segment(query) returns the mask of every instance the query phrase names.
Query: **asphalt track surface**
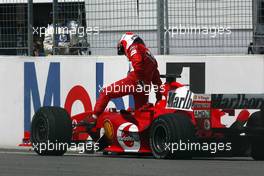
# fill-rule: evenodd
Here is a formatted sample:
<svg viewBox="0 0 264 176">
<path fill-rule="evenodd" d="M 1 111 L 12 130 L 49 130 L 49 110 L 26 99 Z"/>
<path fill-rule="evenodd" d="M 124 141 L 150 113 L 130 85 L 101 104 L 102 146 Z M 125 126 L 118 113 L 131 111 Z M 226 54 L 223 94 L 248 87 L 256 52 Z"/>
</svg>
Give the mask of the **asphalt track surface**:
<svg viewBox="0 0 264 176">
<path fill-rule="evenodd" d="M 150 157 L 120 156 L 105 156 L 101 154 L 89 154 L 91 155 L 84 154 L 70 153 L 60 157 L 47 157 L 39 156 L 32 152 L 16 150 L 0 150 L 0 176 L 80 176 L 99 176 L 103 175 L 110 176 L 139 176 L 143 175 L 150 176 L 215 176 L 259 176 L 264 174 L 264 162 L 260 161 L 254 161 L 250 158 L 199 158 L 191 160 L 157 160 Z"/>
</svg>

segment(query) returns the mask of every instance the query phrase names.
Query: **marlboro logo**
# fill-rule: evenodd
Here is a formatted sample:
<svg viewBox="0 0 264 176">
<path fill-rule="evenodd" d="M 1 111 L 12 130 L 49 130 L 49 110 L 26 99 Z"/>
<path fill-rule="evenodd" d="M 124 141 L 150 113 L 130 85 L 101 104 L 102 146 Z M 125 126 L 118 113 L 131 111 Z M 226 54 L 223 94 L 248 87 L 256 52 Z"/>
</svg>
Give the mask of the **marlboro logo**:
<svg viewBox="0 0 264 176">
<path fill-rule="evenodd" d="M 245 109 L 243 108 L 250 109 L 260 109 L 264 107 L 264 95 L 262 94 L 213 94 L 212 97 L 212 108 L 229 109 Z"/>
<path fill-rule="evenodd" d="M 192 111 L 193 97 L 193 93 L 189 90 L 185 88 L 179 88 L 174 91 L 172 91 L 168 92 L 167 103 L 167 104 L 166 108 L 171 109 L 185 110 Z"/>
</svg>

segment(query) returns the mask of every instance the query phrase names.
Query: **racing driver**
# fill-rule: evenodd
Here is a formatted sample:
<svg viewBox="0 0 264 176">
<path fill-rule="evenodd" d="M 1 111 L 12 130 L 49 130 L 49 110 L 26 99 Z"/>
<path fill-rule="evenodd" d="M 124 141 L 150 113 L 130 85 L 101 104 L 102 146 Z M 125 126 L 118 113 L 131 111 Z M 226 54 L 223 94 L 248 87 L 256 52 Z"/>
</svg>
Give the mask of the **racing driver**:
<svg viewBox="0 0 264 176">
<path fill-rule="evenodd" d="M 118 43 L 117 50 L 118 55 L 126 55 L 129 61 L 132 65 L 132 71 L 130 70 L 126 78 L 120 80 L 104 88 L 100 93 L 95 105 L 93 114 L 86 119 L 88 124 L 92 127 L 96 126 L 97 117 L 99 117 L 106 107 L 108 103 L 112 98 L 116 98 L 121 97 L 127 95 L 133 95 L 135 103 L 135 111 L 141 107 L 148 102 L 148 96 L 149 94 L 145 91 L 150 91 L 143 88 L 147 87 L 151 87 L 151 83 L 157 87 L 156 94 L 156 100 L 158 101 L 162 98 L 161 89 L 161 85 L 160 74 L 157 68 L 158 68 L 157 62 L 156 60 L 145 45 L 142 39 L 137 35 L 131 32 L 126 32 L 122 37 Z M 120 91 L 116 91 L 115 86 L 118 86 Z"/>
</svg>

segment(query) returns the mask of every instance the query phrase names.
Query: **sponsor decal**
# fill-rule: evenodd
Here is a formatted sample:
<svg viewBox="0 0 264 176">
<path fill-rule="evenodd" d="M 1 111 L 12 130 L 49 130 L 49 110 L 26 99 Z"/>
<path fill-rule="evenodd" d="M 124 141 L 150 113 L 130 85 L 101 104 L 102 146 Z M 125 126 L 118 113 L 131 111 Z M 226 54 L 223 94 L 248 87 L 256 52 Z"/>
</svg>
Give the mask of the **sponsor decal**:
<svg viewBox="0 0 264 176">
<path fill-rule="evenodd" d="M 168 92 L 168 94 L 166 108 L 170 109 L 174 109 L 183 110 L 192 111 L 193 95 L 193 93 L 191 91 L 184 87 L 182 87 L 175 90 L 171 91 Z"/>
<path fill-rule="evenodd" d="M 195 118 L 210 118 L 211 117 L 210 114 L 210 110 L 194 110 L 194 114 Z"/>
<path fill-rule="evenodd" d="M 192 107 L 194 111 L 194 114 L 195 118 L 210 118 L 211 102 L 211 95 L 203 94 L 195 94 L 193 100 L 194 98 L 193 103 L 193 107 Z"/>
<path fill-rule="evenodd" d="M 260 109 L 264 107 L 264 94 L 212 94 L 212 108 L 225 109 Z"/>
<path fill-rule="evenodd" d="M 194 101 L 211 101 L 211 95 L 207 94 L 195 94 L 194 97 Z"/>
<path fill-rule="evenodd" d="M 209 110 L 211 106 L 211 104 L 206 102 L 199 102 L 199 103 L 194 101 L 193 104 L 193 109 L 208 109 Z"/>
<path fill-rule="evenodd" d="M 140 148 L 140 140 L 138 132 L 138 128 L 136 125 L 129 122 L 127 122 L 122 124 L 118 127 L 117 134 L 117 140 L 120 145 L 124 150 L 126 152 L 138 152 Z"/>
</svg>

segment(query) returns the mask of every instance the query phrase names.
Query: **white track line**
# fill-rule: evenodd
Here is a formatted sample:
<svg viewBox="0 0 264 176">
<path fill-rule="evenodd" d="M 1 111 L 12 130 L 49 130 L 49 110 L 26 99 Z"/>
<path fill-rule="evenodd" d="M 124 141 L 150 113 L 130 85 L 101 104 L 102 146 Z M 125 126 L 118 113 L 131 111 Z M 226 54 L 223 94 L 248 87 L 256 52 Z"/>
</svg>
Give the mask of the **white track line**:
<svg viewBox="0 0 264 176">
<path fill-rule="evenodd" d="M 36 153 L 31 152 L 27 151 L 29 152 L 25 151 L 24 152 L 22 151 L 0 151 L 0 154 L 17 154 L 28 155 L 32 155 Z"/>
<path fill-rule="evenodd" d="M 35 152 L 31 151 L 0 151 L 0 154 L 12 154 L 27 155 L 37 155 Z M 91 156 L 97 156 L 101 154 L 97 153 L 93 154 L 77 153 L 69 153 L 71 152 L 67 153 L 66 152 L 65 156 L 89 156 L 93 155 Z"/>
</svg>

